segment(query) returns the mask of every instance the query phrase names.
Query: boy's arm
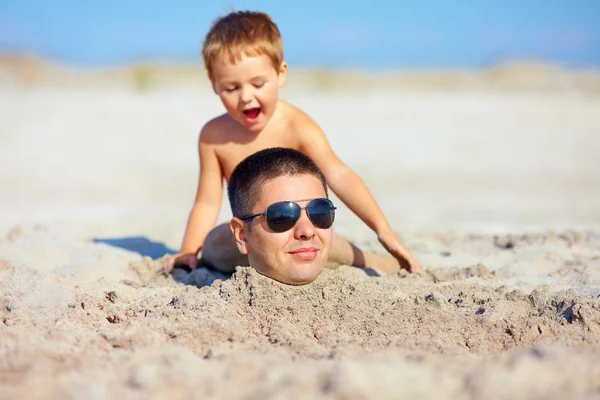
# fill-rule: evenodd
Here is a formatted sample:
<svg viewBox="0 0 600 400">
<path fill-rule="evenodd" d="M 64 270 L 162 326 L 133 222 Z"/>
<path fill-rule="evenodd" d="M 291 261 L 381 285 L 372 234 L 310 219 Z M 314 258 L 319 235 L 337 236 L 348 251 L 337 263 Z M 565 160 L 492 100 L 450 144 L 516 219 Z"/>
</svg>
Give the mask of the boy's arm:
<svg viewBox="0 0 600 400">
<path fill-rule="evenodd" d="M 368 226 L 376 233 L 380 242 L 399 262 L 401 267 L 412 272 L 421 270 L 420 263 L 410 255 L 392 229 L 377 203 L 360 177 L 339 159 L 334 153 L 323 132 L 316 123 L 310 121 L 302 130 L 300 149 L 312 159 L 322 171 L 330 187 L 341 200 Z"/>
<path fill-rule="evenodd" d="M 186 264 L 193 269 L 197 264 L 197 255 L 202 248 L 205 238 L 216 223 L 220 209 L 222 199 L 223 181 L 222 170 L 214 148 L 210 143 L 211 128 L 208 124 L 201 132 L 198 144 L 198 151 L 200 163 L 199 181 L 196 196 L 188 220 L 180 252 L 170 259 L 169 267 L 176 263 Z"/>
</svg>

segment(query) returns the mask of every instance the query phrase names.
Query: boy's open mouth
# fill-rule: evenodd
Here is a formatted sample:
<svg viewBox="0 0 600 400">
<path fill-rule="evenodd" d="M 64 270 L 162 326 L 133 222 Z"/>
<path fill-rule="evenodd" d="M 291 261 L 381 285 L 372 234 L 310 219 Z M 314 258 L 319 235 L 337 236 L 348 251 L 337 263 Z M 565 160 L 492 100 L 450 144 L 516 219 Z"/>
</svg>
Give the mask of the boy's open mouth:
<svg viewBox="0 0 600 400">
<path fill-rule="evenodd" d="M 250 119 L 252 120 L 257 118 L 259 116 L 261 109 L 260 107 L 258 107 L 249 109 L 243 111 L 246 116 Z"/>
</svg>

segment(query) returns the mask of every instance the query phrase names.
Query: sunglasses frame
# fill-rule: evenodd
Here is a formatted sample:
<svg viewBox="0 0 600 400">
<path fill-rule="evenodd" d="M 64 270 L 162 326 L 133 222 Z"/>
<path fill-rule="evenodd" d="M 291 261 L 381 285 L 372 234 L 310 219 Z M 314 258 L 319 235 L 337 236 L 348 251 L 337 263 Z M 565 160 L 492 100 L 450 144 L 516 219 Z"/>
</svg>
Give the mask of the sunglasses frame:
<svg viewBox="0 0 600 400">
<path fill-rule="evenodd" d="M 337 209 L 331 200 L 327 198 L 307 198 L 309 199 L 289 200 L 276 202 L 268 206 L 264 212 L 260 213 L 252 214 L 240 217 L 238 218 L 244 221 L 250 221 L 256 217 L 261 216 L 267 216 L 269 208 L 276 204 L 283 203 L 293 203 L 297 205 L 300 209 L 300 213 L 294 223 L 291 227 L 283 231 L 277 231 L 273 229 L 267 219 L 267 224 L 269 228 L 278 233 L 285 232 L 293 228 L 300 218 L 302 210 L 306 210 L 307 216 L 315 228 L 322 229 L 328 229 L 332 226 L 335 219 L 335 212 L 333 218 L 332 223 L 329 228 L 321 228 L 316 225 L 313 221 L 307 209 L 313 201 L 318 200 L 323 200 L 327 201 L 331 205 L 330 210 L 334 211 Z M 297 203 L 304 201 L 310 201 L 303 207 Z"/>
</svg>

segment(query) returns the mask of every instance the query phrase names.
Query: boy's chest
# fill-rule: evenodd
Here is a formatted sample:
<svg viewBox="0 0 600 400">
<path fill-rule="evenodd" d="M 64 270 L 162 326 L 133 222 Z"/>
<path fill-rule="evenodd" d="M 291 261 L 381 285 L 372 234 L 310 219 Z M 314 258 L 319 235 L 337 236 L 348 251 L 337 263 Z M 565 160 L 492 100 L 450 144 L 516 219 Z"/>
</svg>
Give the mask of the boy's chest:
<svg viewBox="0 0 600 400">
<path fill-rule="evenodd" d="M 278 134 L 280 135 L 259 135 L 252 140 L 242 140 L 226 143 L 220 146 L 218 150 L 220 163 L 227 181 L 228 181 L 234 168 L 244 159 L 254 153 L 267 148 L 278 147 L 292 148 L 298 150 L 299 146 L 293 135 Z"/>
</svg>

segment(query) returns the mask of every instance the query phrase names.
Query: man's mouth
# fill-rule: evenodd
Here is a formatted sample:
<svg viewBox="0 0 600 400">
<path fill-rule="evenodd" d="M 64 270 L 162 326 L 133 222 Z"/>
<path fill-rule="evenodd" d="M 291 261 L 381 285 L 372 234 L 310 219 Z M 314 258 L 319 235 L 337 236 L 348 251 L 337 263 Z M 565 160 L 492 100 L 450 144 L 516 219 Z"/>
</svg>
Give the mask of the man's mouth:
<svg viewBox="0 0 600 400">
<path fill-rule="evenodd" d="M 311 260 L 317 257 L 318 251 L 320 251 L 316 248 L 312 247 L 308 248 L 300 248 L 290 252 L 293 255 L 304 260 Z"/>
<path fill-rule="evenodd" d="M 252 122 L 256 120 L 259 117 L 261 110 L 260 106 L 255 108 L 253 108 L 245 110 L 242 112 L 245 114 L 247 122 Z"/>
</svg>

